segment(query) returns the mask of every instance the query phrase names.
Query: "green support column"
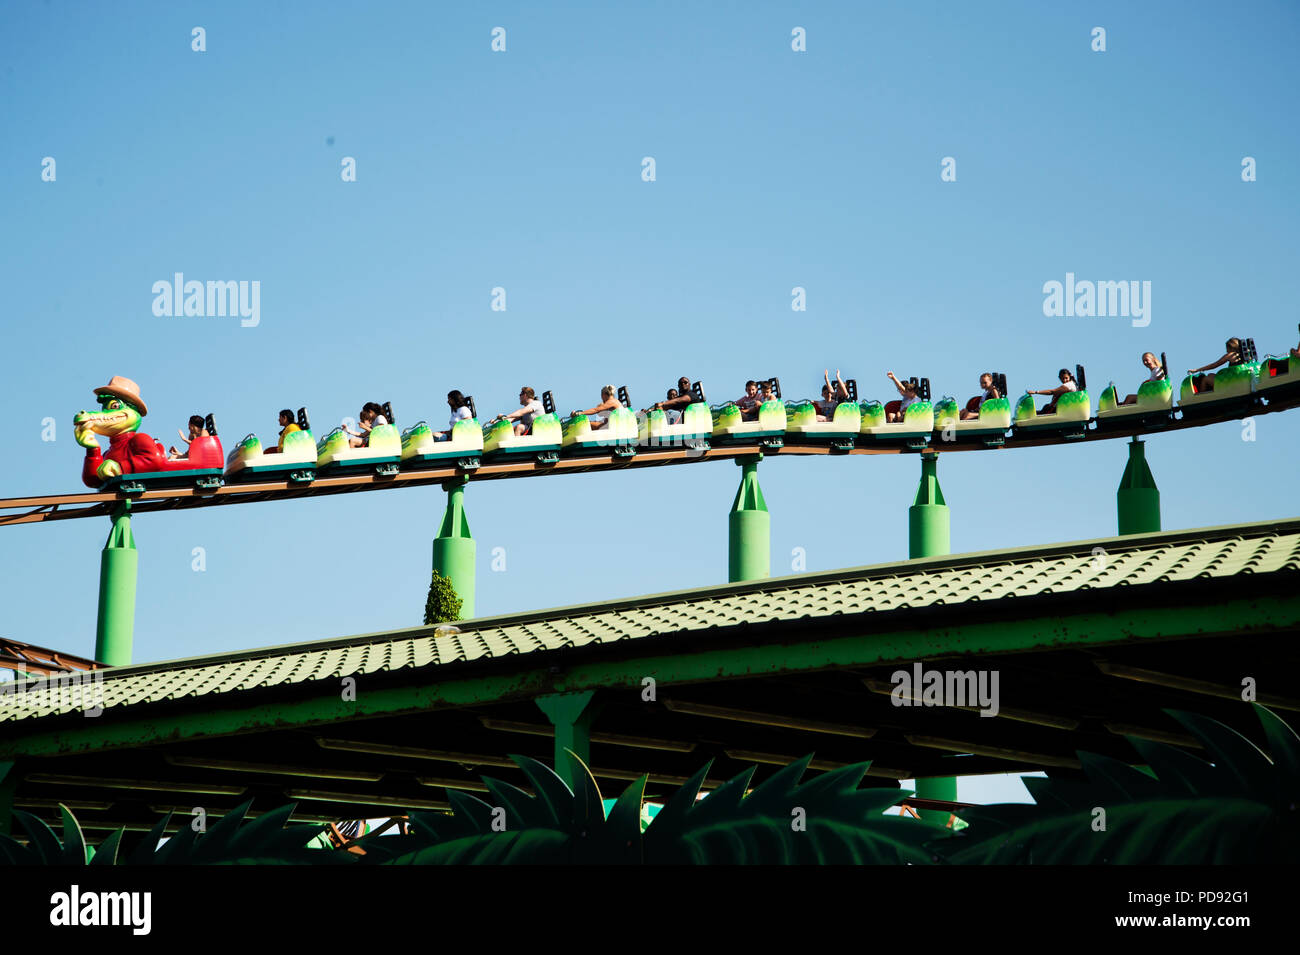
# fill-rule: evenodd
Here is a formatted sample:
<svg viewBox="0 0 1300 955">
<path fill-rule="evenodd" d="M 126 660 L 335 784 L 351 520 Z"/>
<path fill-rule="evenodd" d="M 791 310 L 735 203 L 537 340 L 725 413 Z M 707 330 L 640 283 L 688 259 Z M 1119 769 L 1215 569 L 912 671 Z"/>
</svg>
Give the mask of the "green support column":
<svg viewBox="0 0 1300 955">
<path fill-rule="evenodd" d="M 12 761 L 0 761 L 0 834 L 12 835 L 14 831 L 12 814 L 14 797 L 19 779 L 16 762 Z"/>
<path fill-rule="evenodd" d="M 728 519 L 729 536 L 728 579 L 733 582 L 761 579 L 770 576 L 770 518 L 757 477 L 757 467 L 762 455 L 737 460 L 742 469 L 741 482 Z"/>
<path fill-rule="evenodd" d="M 129 501 L 124 501 L 114 510 L 111 531 L 102 552 L 95 654 L 95 659 L 111 666 L 128 665 L 132 658 L 134 617 L 138 571 L 138 555 L 131 530 Z"/>
<path fill-rule="evenodd" d="M 945 502 L 937 476 L 937 453 L 923 453 L 921 457 L 921 478 L 913 504 L 909 509 L 909 559 L 948 555 L 951 551 L 950 536 L 950 511 Z M 920 798 L 955 801 L 957 792 L 957 781 L 955 777 L 933 777 L 916 780 L 916 795 Z M 922 817 L 943 823 L 947 822 L 949 813 L 935 810 L 919 810 Z"/>
<path fill-rule="evenodd" d="M 549 695 L 537 698 L 535 702 L 554 726 L 554 745 L 555 770 L 572 790 L 573 780 L 569 763 L 564 754 L 565 749 L 572 751 L 590 766 L 590 726 L 599 707 L 592 706 L 595 691 L 583 691 L 575 693 Z"/>
<path fill-rule="evenodd" d="M 1159 492 L 1150 469 L 1145 458 L 1144 443 L 1135 437 L 1128 446 L 1129 456 L 1117 493 L 1118 519 L 1118 534 L 1125 535 L 1161 531 Z"/>
<path fill-rule="evenodd" d="M 921 457 L 922 472 L 919 486 L 913 504 L 909 509 L 909 559 L 950 554 L 950 514 L 942 493 L 937 476 L 937 454 L 923 453 Z"/>
<path fill-rule="evenodd" d="M 448 493 L 448 501 L 439 532 L 433 543 L 433 568 L 450 580 L 462 602 L 461 619 L 472 619 L 475 614 L 475 582 L 476 544 L 471 535 L 464 509 L 463 496 L 466 478 L 444 483 L 444 488 Z"/>
</svg>

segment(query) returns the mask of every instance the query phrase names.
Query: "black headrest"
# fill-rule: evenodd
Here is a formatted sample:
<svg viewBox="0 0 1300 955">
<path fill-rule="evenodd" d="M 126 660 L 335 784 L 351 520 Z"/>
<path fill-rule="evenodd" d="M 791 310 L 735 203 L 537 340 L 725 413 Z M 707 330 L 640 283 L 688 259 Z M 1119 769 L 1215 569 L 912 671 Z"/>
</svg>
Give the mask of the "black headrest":
<svg viewBox="0 0 1300 955">
<path fill-rule="evenodd" d="M 299 407 L 297 414 L 297 421 L 299 428 L 305 431 L 310 431 L 310 427 L 308 415 L 305 407 Z"/>
<path fill-rule="evenodd" d="M 850 401 L 857 402 L 858 398 L 858 392 L 856 383 L 856 379 L 851 378 L 844 381 L 845 387 L 848 393 Z"/>
<path fill-rule="evenodd" d="M 387 421 L 391 425 L 395 425 L 395 416 L 390 402 L 386 402 L 381 406 L 381 410 Z"/>
<path fill-rule="evenodd" d="M 995 373 L 993 377 L 996 386 L 1002 398 L 1008 398 L 1007 381 L 1005 373 Z"/>
<path fill-rule="evenodd" d="M 1247 362 L 1251 362 L 1256 361 L 1258 357 L 1255 344 L 1252 337 L 1245 340 L 1245 353 L 1243 356 Z"/>
<path fill-rule="evenodd" d="M 778 377 L 774 376 L 769 379 L 771 383 L 773 392 L 777 399 L 781 399 L 782 395 L 780 383 Z"/>
<path fill-rule="evenodd" d="M 693 402 L 704 403 L 705 401 L 705 397 L 702 389 L 701 382 L 697 381 L 692 384 L 691 391 Z"/>
<path fill-rule="evenodd" d="M 555 413 L 555 407 L 552 391 L 545 391 L 542 396 L 543 406 L 546 413 L 551 414 Z"/>
<path fill-rule="evenodd" d="M 918 379 L 915 375 L 909 379 L 912 384 L 916 386 L 916 394 L 921 400 L 929 401 L 931 397 L 930 382 L 928 378 L 922 378 Z"/>
<path fill-rule="evenodd" d="M 626 385 L 618 387 L 617 392 L 618 399 L 624 408 L 631 408 L 630 396 Z"/>
<path fill-rule="evenodd" d="M 1076 380 L 1080 390 L 1086 390 L 1086 378 L 1084 366 L 1080 364 L 1076 364 Z"/>
<path fill-rule="evenodd" d="M 210 436 L 215 437 L 217 436 L 213 415 L 210 412 L 205 419 L 205 428 Z"/>
<path fill-rule="evenodd" d="M 472 418 L 477 419 L 476 407 L 472 396 L 465 396 L 465 403 L 470 409 Z"/>
<path fill-rule="evenodd" d="M 1168 378 L 1168 370 L 1166 353 L 1162 352 L 1160 356 L 1160 361 L 1162 373 L 1162 377 Z"/>
</svg>

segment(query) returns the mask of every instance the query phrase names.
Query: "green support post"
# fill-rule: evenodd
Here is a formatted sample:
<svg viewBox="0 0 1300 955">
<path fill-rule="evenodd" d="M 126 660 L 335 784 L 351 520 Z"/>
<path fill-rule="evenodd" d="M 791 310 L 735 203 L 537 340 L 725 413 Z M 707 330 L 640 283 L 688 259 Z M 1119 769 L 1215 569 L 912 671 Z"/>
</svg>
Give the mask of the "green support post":
<svg viewBox="0 0 1300 955">
<path fill-rule="evenodd" d="M 729 535 L 728 580 L 734 582 L 761 579 L 770 576 L 770 518 L 758 480 L 757 467 L 762 455 L 737 460 L 742 469 L 741 481 L 728 520 Z"/>
<path fill-rule="evenodd" d="M 475 583 L 476 543 L 471 535 L 464 509 L 463 494 L 467 479 L 462 478 L 443 485 L 448 494 L 448 501 L 439 532 L 433 543 L 433 569 L 449 579 L 462 602 L 461 619 L 472 619 L 475 614 Z"/>
<path fill-rule="evenodd" d="M 555 772 L 573 789 L 574 783 L 569 763 L 563 752 L 569 749 L 590 766 L 590 726 L 599 708 L 591 705 L 596 692 L 589 690 L 580 692 L 564 694 L 555 694 L 539 697 L 535 701 L 554 727 Z"/>
<path fill-rule="evenodd" d="M 14 799 L 19 779 L 16 761 L 0 761 L 0 834 L 12 836 L 14 831 L 12 812 Z"/>
<path fill-rule="evenodd" d="M 913 504 L 909 509 L 909 559 L 940 556 L 951 554 L 950 531 L 950 511 L 945 502 L 937 476 L 937 453 L 922 453 L 921 458 L 921 478 Z M 916 780 L 916 797 L 921 798 L 955 801 L 957 792 L 957 779 L 953 777 L 932 777 Z M 946 824 L 949 813 L 937 810 L 919 810 L 922 817 Z"/>
<path fill-rule="evenodd" d="M 1128 446 L 1129 456 L 1117 493 L 1118 521 L 1118 534 L 1123 535 L 1161 531 L 1159 492 L 1145 457 L 1144 443 L 1135 437 Z"/>
<path fill-rule="evenodd" d="M 133 631 L 139 556 L 134 543 L 130 520 L 130 501 L 122 501 L 112 515 L 112 528 L 102 552 L 95 654 L 95 659 L 110 666 L 128 665 L 131 661 L 133 649 Z"/>
<path fill-rule="evenodd" d="M 943 496 L 937 476 L 937 454 L 924 452 L 921 456 L 922 475 L 913 505 L 909 509 L 909 559 L 951 554 L 950 537 L 950 513 Z"/>
</svg>

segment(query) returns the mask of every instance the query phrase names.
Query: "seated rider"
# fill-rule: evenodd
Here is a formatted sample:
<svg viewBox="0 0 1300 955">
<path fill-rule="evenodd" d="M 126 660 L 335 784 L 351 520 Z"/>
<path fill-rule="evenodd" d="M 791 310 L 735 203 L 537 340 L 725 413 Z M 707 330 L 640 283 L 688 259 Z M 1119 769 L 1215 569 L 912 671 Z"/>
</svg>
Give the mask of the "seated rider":
<svg viewBox="0 0 1300 955">
<path fill-rule="evenodd" d="M 683 377 L 678 380 L 676 397 L 667 398 L 663 401 L 655 404 L 652 409 L 664 410 L 668 424 L 675 424 L 680 422 L 686 408 L 694 401 L 691 391 L 691 380 L 687 377 Z"/>
<path fill-rule="evenodd" d="M 433 438 L 438 441 L 450 440 L 452 430 L 459 420 L 470 420 L 473 416 L 468 400 L 459 390 L 452 390 L 447 393 L 447 400 L 450 410 L 449 424 L 447 431 L 434 433 Z"/>
<path fill-rule="evenodd" d="M 1142 356 L 1142 363 L 1149 371 L 1149 375 L 1146 381 L 1153 382 L 1163 380 L 1166 376 L 1166 372 L 1153 352 L 1145 352 Z M 1138 396 L 1134 394 L 1130 394 L 1120 403 L 1124 405 L 1135 404 Z"/>
<path fill-rule="evenodd" d="M 302 430 L 295 421 L 293 413 L 290 409 L 283 409 L 279 412 L 278 421 L 281 427 L 276 448 L 265 449 L 264 453 L 282 453 L 284 441 L 287 435 Z"/>
<path fill-rule="evenodd" d="M 587 416 L 590 429 L 595 430 L 606 425 L 611 411 L 623 407 L 616 396 L 616 389 L 612 384 L 608 384 L 600 389 L 601 402 L 592 408 L 580 411 L 575 410 L 572 415 L 583 414 Z"/>
<path fill-rule="evenodd" d="M 821 390 L 821 400 L 814 402 L 819 423 L 832 420 L 836 408 L 840 402 L 848 400 L 849 394 L 838 368 L 836 375 L 836 383 L 832 387 L 828 368 L 824 372 L 824 384 Z"/>
<path fill-rule="evenodd" d="M 1188 370 L 1188 375 L 1197 375 L 1224 364 L 1233 365 L 1241 364 L 1244 360 L 1241 340 L 1235 336 L 1225 341 L 1225 354 L 1215 361 L 1202 367 Z M 1215 375 L 1203 375 L 1193 380 L 1194 391 L 1198 393 L 1212 391 Z"/>
<path fill-rule="evenodd" d="M 909 406 L 919 400 L 916 383 L 909 380 L 905 382 L 899 380 L 891 370 L 887 375 L 899 392 L 902 398 L 898 410 L 887 413 L 887 423 L 898 423 L 905 421 L 905 412 Z"/>
<path fill-rule="evenodd" d="M 981 408 L 985 401 L 1002 397 L 998 389 L 993 382 L 993 377 L 991 373 L 983 373 L 979 379 L 981 390 L 979 401 Z M 979 411 L 963 409 L 960 416 L 961 420 L 967 420 L 979 418 Z"/>
<path fill-rule="evenodd" d="M 360 432 L 353 432 L 344 425 L 344 430 L 350 435 L 349 442 L 350 447 L 367 447 L 371 432 L 374 427 L 382 426 L 388 424 L 386 417 L 382 413 L 382 409 L 380 405 L 374 402 L 365 402 L 359 416 L 359 422 Z"/>
<path fill-rule="evenodd" d="M 186 458 L 188 454 L 188 446 L 195 439 L 199 437 L 209 437 L 208 433 L 204 426 L 205 422 L 201 415 L 192 415 L 188 422 L 188 436 L 178 428 L 178 434 L 186 445 L 186 453 L 181 453 L 175 446 L 169 447 L 168 460 L 176 460 Z"/>
<path fill-rule="evenodd" d="M 524 436 L 530 433 L 535 418 L 544 413 L 544 407 L 541 401 L 536 398 L 536 394 L 533 388 L 525 386 L 521 389 L 519 397 L 521 407 L 512 412 L 500 415 L 495 420 L 507 420 L 513 422 L 514 433 L 518 436 Z"/>
<path fill-rule="evenodd" d="M 764 379 L 760 384 L 761 389 L 759 397 L 759 403 L 760 405 L 769 401 L 777 400 L 774 389 L 774 382 L 770 379 Z"/>
<path fill-rule="evenodd" d="M 1037 412 L 1041 415 L 1055 414 L 1057 408 L 1057 401 L 1062 394 L 1078 391 L 1078 386 L 1071 372 L 1067 369 L 1061 368 L 1058 373 L 1058 377 L 1061 383 L 1057 388 L 1044 390 L 1029 390 L 1027 394 L 1037 394 L 1051 396 L 1051 401 Z"/>
<path fill-rule="evenodd" d="M 741 414 L 742 421 L 752 421 L 757 419 L 760 402 L 758 384 L 753 380 L 748 380 L 745 385 L 745 394 L 735 402 Z"/>
</svg>

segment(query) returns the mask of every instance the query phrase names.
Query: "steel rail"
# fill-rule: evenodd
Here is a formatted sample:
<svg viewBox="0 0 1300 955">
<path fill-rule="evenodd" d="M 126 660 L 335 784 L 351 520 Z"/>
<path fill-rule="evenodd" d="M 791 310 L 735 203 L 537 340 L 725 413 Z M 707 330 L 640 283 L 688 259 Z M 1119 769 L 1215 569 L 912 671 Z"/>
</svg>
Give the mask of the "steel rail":
<svg viewBox="0 0 1300 955">
<path fill-rule="evenodd" d="M 1095 443 L 1099 441 L 1161 434 L 1288 410 L 1300 405 L 1300 394 L 1288 398 L 1246 408 L 1216 413 L 1200 413 L 1190 418 L 1181 415 L 1162 425 L 1109 426 L 1099 430 L 1094 417 L 1082 437 L 1065 438 L 1058 434 L 1013 433 L 1002 445 L 992 448 L 973 440 L 928 445 L 922 450 L 893 446 L 866 446 L 838 452 L 825 445 L 787 444 L 775 450 L 748 445 L 719 445 L 704 450 L 684 448 L 638 450 L 633 457 L 618 457 L 611 453 L 562 457 L 554 463 L 541 464 L 534 461 L 484 462 L 475 469 L 464 470 L 456 467 L 412 469 L 387 476 L 368 474 L 321 475 L 307 485 L 284 480 L 224 484 L 216 489 L 176 488 L 154 489 L 132 494 L 95 492 L 0 499 L 0 527 L 109 515 L 121 502 L 130 500 L 132 513 L 296 499 L 346 493 L 426 486 L 467 478 L 474 482 L 532 476 L 629 470 L 762 455 L 771 458 L 837 454 L 848 456 L 962 452 Z"/>
</svg>

